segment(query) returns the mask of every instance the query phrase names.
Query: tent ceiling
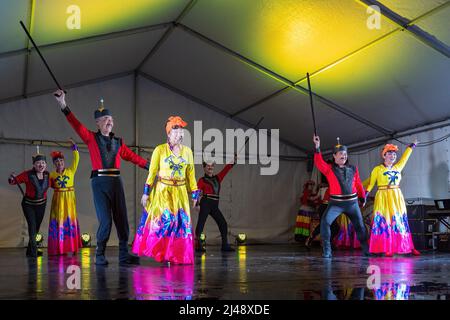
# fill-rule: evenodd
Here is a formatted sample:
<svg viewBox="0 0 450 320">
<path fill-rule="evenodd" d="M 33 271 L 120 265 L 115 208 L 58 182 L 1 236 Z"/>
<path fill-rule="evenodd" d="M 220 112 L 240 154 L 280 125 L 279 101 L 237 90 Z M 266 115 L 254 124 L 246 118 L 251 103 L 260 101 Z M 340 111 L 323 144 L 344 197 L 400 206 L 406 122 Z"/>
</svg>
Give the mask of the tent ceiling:
<svg viewBox="0 0 450 320">
<path fill-rule="evenodd" d="M 187 0 L 127 0 L 79 0 L 75 1 L 71 0 L 38 0 L 36 4 L 34 19 L 34 37 L 39 40 L 38 44 L 40 45 L 82 38 L 129 29 L 158 24 L 173 21 L 189 1 Z M 66 27 L 66 22 L 70 14 L 66 13 L 67 8 L 74 4 L 79 5 L 81 16 L 81 29 L 70 29 Z M 49 13 L 57 13 L 61 14 L 53 14 L 49 19 Z"/>
<path fill-rule="evenodd" d="M 286 92 L 278 96 L 263 103 L 257 108 L 242 113 L 240 117 L 252 123 L 257 123 L 262 114 L 271 114 L 270 118 L 265 118 L 262 127 L 265 128 L 280 128 L 280 137 L 290 137 L 290 142 L 304 147 L 310 150 L 313 148 L 312 135 L 314 131 L 311 116 L 309 100 L 309 96 L 300 93 L 294 90 L 287 90 Z M 323 148 L 330 148 L 336 141 L 337 136 L 341 137 L 341 141 L 348 144 L 360 141 L 360 137 L 366 137 L 373 138 L 380 134 L 377 131 L 330 108 L 317 100 L 315 104 L 315 116 L 318 129 L 318 133 L 321 137 Z"/>
<path fill-rule="evenodd" d="M 367 29 L 367 3 L 378 3 L 371 0 L 259 0 L 251 1 L 229 0 L 132 0 L 76 0 L 8 0 L 0 2 L 0 103 L 21 95 L 53 89 L 54 85 L 34 51 L 28 56 L 25 51 L 29 44 L 18 22 L 23 20 L 42 49 L 57 77 L 64 86 L 112 75 L 135 71 L 142 72 L 199 101 L 239 120 L 255 123 L 264 115 L 264 128 L 280 128 L 281 138 L 309 150 L 312 127 L 309 104 L 304 77 L 309 71 L 316 96 L 315 102 L 319 132 L 331 144 L 338 135 L 347 143 L 362 141 L 450 117 L 450 65 L 449 61 L 450 25 L 450 0 L 380 0 L 390 11 L 381 17 L 381 29 Z M 81 30 L 71 30 L 66 27 L 67 9 L 73 3 L 81 8 Z M 404 31 L 390 14 L 397 14 L 413 24 L 413 32 Z"/>
<path fill-rule="evenodd" d="M 142 67 L 142 71 L 214 105 L 225 111 L 232 113 L 253 102 L 262 96 L 267 95 L 283 87 L 283 84 L 271 78 L 249 66 L 235 59 L 230 59 L 229 55 L 189 34 L 178 27 L 152 58 Z"/>
<path fill-rule="evenodd" d="M 184 24 L 197 31 L 223 44 L 227 47 L 263 65 L 273 71 L 293 81 L 303 78 L 307 71 L 311 73 L 336 61 L 351 52 L 390 32 L 398 26 L 383 17 L 381 22 L 384 27 L 379 30 L 370 30 L 366 27 L 367 13 L 363 6 L 355 1 L 332 0 L 324 1 L 301 1 L 295 0 L 273 1 L 257 1 L 258 5 L 251 1 L 231 0 L 227 1 L 200 1 L 183 20 Z M 230 25 L 227 21 L 234 21 Z"/>
<path fill-rule="evenodd" d="M 19 55 L 14 55 L 0 59 L 0 97 L 17 96 L 21 94 L 23 89 L 24 67 L 24 62 L 26 58 L 25 54 L 17 54 Z"/>
<path fill-rule="evenodd" d="M 54 46 L 42 50 L 42 53 L 46 58 L 56 76 L 60 82 L 67 84 L 77 83 L 89 79 L 93 79 L 132 70 L 142 61 L 148 52 L 155 44 L 165 31 L 159 29 L 120 37 L 98 41 L 76 42 L 70 45 L 58 46 Z M 54 88 L 54 82 L 46 70 L 37 53 L 33 51 L 31 57 L 29 68 L 29 87 L 28 92 L 34 92 Z"/>
<path fill-rule="evenodd" d="M 425 18 L 417 23 L 417 25 L 427 31 L 432 35 L 433 35 L 440 40 L 447 44 L 450 44 L 450 22 L 449 24 L 450 16 L 450 6 L 447 7 L 433 15 Z"/>
<path fill-rule="evenodd" d="M 376 44 L 355 56 L 330 69 L 323 72 L 312 78 L 315 92 L 345 106 L 355 114 L 363 115 L 368 119 L 388 129 L 396 131 L 403 130 L 414 126 L 431 122 L 436 119 L 450 117 L 449 92 L 449 83 L 450 65 L 448 59 L 415 39 L 407 33 L 402 32 L 393 35 L 381 43 Z M 415 52 L 411 57 L 405 60 L 405 52 Z M 386 46 L 397 49 L 395 50 L 386 50 Z M 307 86 L 306 81 L 302 81 L 301 86 Z"/>
<path fill-rule="evenodd" d="M 408 19 L 413 20 L 422 15 L 441 5 L 446 3 L 448 0 L 430 0 L 426 1 L 422 0 L 379 0 L 380 3 L 388 7 L 395 12 L 404 17 Z"/>
<path fill-rule="evenodd" d="M 31 9 L 30 8 L 30 0 L 18 0 L 14 1 L 0 1 L 0 54 L 6 52 L 25 48 L 27 43 L 26 36 L 23 31 L 19 26 L 19 21 L 23 20 L 29 29 L 29 18 Z M 10 27 L 15 26 L 17 27 Z"/>
</svg>

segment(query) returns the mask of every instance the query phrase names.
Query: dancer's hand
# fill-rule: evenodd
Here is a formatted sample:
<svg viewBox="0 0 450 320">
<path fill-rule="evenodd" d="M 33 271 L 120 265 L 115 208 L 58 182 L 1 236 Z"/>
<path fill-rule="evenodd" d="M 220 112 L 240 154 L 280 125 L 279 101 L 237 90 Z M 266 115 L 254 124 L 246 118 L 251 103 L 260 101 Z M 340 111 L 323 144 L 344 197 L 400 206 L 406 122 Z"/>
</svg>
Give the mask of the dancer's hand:
<svg viewBox="0 0 450 320">
<path fill-rule="evenodd" d="M 54 94 L 55 98 L 59 105 L 60 105 L 61 109 L 64 109 L 66 106 L 65 98 L 65 94 L 63 90 L 58 90 L 54 92 Z"/>
<path fill-rule="evenodd" d="M 419 143 L 418 139 L 416 137 L 413 142 L 413 144 L 417 146 Z"/>
<path fill-rule="evenodd" d="M 144 194 L 141 199 L 141 204 L 145 209 L 147 205 L 147 203 L 149 196 Z"/>
<path fill-rule="evenodd" d="M 313 137 L 313 141 L 315 145 L 315 148 L 318 149 L 320 148 L 320 140 L 319 136 L 314 135 Z"/>
<path fill-rule="evenodd" d="M 16 178 L 16 176 L 14 172 L 12 172 L 8 178 L 8 181 L 10 184 L 15 182 Z"/>
<path fill-rule="evenodd" d="M 192 199 L 192 207 L 195 208 L 197 204 L 198 200 L 196 200 Z"/>
</svg>

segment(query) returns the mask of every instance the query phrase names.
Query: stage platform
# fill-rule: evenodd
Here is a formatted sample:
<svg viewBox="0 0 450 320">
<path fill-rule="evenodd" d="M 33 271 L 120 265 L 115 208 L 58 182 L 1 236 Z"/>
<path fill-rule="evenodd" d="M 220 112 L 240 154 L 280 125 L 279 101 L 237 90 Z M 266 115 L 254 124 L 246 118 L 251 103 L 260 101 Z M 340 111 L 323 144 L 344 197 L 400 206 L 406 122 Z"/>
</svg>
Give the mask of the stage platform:
<svg viewBox="0 0 450 320">
<path fill-rule="evenodd" d="M 257 245 L 237 247 L 236 252 L 222 253 L 219 247 L 210 246 L 205 254 L 196 254 L 195 266 L 170 265 L 158 263 L 149 258 L 142 258 L 140 266 L 124 267 L 118 265 L 118 247 L 107 247 L 107 257 L 110 263 L 107 267 L 97 267 L 94 263 L 94 248 L 84 248 L 75 256 L 48 257 L 44 248 L 44 256 L 33 260 L 25 257 L 25 249 L 0 249 L 0 299 L 78 299 L 185 300 L 214 299 L 227 300 L 231 299 L 244 300 L 307 300 L 328 299 L 347 300 L 405 299 L 414 300 L 450 300 L 450 253 L 425 252 L 420 257 L 406 256 L 364 258 L 359 251 L 335 251 L 333 259 L 322 259 L 319 247 L 309 252 L 297 244 L 286 245 Z"/>
</svg>

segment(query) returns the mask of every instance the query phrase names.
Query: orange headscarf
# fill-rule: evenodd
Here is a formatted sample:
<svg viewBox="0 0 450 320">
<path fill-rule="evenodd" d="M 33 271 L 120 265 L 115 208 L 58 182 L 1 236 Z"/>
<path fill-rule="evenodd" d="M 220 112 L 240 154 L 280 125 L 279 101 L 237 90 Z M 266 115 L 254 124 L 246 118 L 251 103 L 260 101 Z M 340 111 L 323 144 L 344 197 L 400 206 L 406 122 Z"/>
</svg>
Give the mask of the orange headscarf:
<svg viewBox="0 0 450 320">
<path fill-rule="evenodd" d="M 50 155 L 51 155 L 52 160 L 55 161 L 55 160 L 60 158 L 64 159 L 64 155 L 59 151 L 52 151 Z"/>
<path fill-rule="evenodd" d="M 170 116 L 167 121 L 166 126 L 166 133 L 169 134 L 170 130 L 175 126 L 186 127 L 187 125 L 188 124 L 184 121 L 183 121 L 181 117 L 177 116 Z"/>
<path fill-rule="evenodd" d="M 398 146 L 391 144 L 386 144 L 383 149 L 381 155 L 382 156 L 384 156 L 387 152 L 392 151 L 397 152 L 398 150 Z"/>
</svg>

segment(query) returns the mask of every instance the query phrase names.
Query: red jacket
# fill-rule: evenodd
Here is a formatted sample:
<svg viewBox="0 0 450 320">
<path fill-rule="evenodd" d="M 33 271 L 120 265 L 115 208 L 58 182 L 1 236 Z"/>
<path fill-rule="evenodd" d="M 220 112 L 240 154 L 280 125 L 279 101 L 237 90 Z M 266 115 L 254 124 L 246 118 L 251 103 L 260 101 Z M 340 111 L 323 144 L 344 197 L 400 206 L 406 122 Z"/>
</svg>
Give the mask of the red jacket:
<svg viewBox="0 0 450 320">
<path fill-rule="evenodd" d="M 314 155 L 314 162 L 319 171 L 326 176 L 329 184 L 329 195 L 345 195 L 350 194 L 347 192 L 356 193 L 359 198 L 365 198 L 365 192 L 361 182 L 358 170 L 356 166 L 346 165 L 345 168 L 352 177 L 350 180 L 345 181 L 340 177 L 336 175 L 336 170 L 339 170 L 335 164 L 329 164 L 325 162 L 320 152 L 316 152 Z"/>
<path fill-rule="evenodd" d="M 231 164 L 227 164 L 218 174 L 214 176 L 207 180 L 213 179 L 217 181 L 218 182 L 215 186 L 210 183 L 203 177 L 200 178 L 197 183 L 198 189 L 202 191 L 202 194 L 214 194 L 218 195 L 220 191 L 220 185 L 222 181 L 227 174 L 232 168 L 235 165 Z"/>
<path fill-rule="evenodd" d="M 73 128 L 88 147 L 90 155 L 93 170 L 103 169 L 103 165 L 102 160 L 97 142 L 95 138 L 95 133 L 87 129 L 75 116 L 67 106 L 63 111 L 68 121 Z M 132 151 L 123 143 L 123 139 L 120 138 L 121 144 L 116 156 L 114 164 L 114 169 L 120 169 L 121 162 L 120 159 L 121 157 L 123 160 L 130 161 L 142 168 L 149 169 L 149 161 L 139 156 Z"/>
<path fill-rule="evenodd" d="M 26 189 L 25 196 L 30 199 L 36 200 L 43 199 L 47 199 L 47 191 L 49 187 L 49 173 L 46 171 L 43 172 L 44 178 L 41 185 L 34 169 L 32 169 L 23 172 L 17 176 L 15 180 L 13 179 L 8 179 L 10 185 L 14 185 L 18 184 L 25 183 Z"/>
</svg>

